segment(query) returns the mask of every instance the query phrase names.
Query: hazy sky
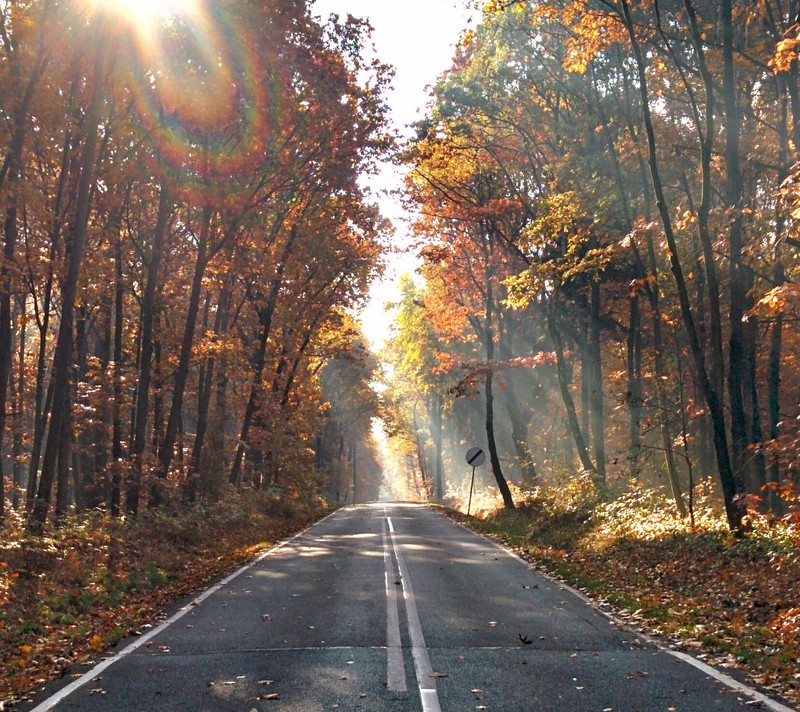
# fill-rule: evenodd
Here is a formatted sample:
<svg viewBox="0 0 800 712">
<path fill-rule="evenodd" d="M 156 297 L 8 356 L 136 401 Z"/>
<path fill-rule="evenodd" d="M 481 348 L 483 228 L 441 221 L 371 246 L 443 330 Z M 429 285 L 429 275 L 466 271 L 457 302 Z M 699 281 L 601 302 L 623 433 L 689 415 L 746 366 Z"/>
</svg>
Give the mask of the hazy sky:
<svg viewBox="0 0 800 712">
<path fill-rule="evenodd" d="M 395 90 L 390 98 L 396 123 L 401 126 L 422 117 L 418 112 L 425 105 L 427 98 L 426 86 L 432 84 L 449 65 L 461 31 L 466 28 L 471 12 L 467 7 L 468 0 L 316 0 L 311 12 L 324 18 L 334 12 L 343 17 L 349 13 L 355 16 L 369 19 L 374 29 L 373 39 L 380 59 L 396 67 Z"/>
<path fill-rule="evenodd" d="M 311 12 L 324 18 L 333 13 L 368 18 L 374 29 L 373 40 L 379 59 L 395 67 L 394 89 L 388 98 L 395 126 L 402 131 L 405 126 L 423 117 L 428 98 L 428 87 L 449 67 L 461 32 L 468 27 L 468 20 L 474 12 L 467 8 L 468 0 L 316 0 Z M 395 284 L 399 275 L 413 268 L 414 260 L 409 258 L 394 258 L 383 281 L 373 287 L 369 304 L 362 315 L 362 329 L 374 345 L 387 337 L 391 319 L 384 311 L 384 304 L 396 298 Z M 381 201 L 383 213 L 392 220 L 398 233 L 398 241 L 402 243 L 404 230 L 402 209 L 396 201 L 385 199 Z M 400 177 L 388 165 L 380 180 L 381 185 L 399 186 Z"/>
</svg>

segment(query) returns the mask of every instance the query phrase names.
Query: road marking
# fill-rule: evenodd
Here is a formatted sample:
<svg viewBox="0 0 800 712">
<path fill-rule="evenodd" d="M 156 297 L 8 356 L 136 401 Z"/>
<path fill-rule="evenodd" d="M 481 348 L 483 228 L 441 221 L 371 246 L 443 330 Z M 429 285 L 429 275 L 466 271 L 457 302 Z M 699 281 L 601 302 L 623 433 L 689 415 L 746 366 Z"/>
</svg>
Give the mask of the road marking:
<svg viewBox="0 0 800 712">
<path fill-rule="evenodd" d="M 188 604 L 180 609 L 164 622 L 139 637 L 119 652 L 95 665 L 92 669 L 42 702 L 29 712 L 48 712 L 74 692 L 88 683 L 113 664 L 128 656 L 160 633 L 179 620 L 191 610 L 239 576 L 266 558 L 281 550 L 303 535 L 313 527 L 337 513 L 333 512 L 300 532 L 264 552 L 255 558 L 249 563 L 232 573 L 194 599 Z"/>
<path fill-rule="evenodd" d="M 395 532 L 391 518 L 387 516 L 386 521 L 388 525 L 389 533 L 398 567 L 405 602 L 408 625 L 417 682 L 421 700 L 423 712 L 441 712 L 435 681 L 419 618 L 410 577 L 395 537 Z"/>
<path fill-rule="evenodd" d="M 387 519 L 382 519 L 382 537 L 385 569 L 384 573 L 387 604 L 387 688 L 391 691 L 405 692 L 407 690 L 399 621 L 398 600 L 398 595 L 391 555 L 391 550 L 387 534 Z"/>
<path fill-rule="evenodd" d="M 733 690 L 749 698 L 771 712 L 796 712 L 796 710 L 781 703 L 690 655 L 670 648 L 654 638 L 634 628 L 628 623 L 611 612 L 603 609 L 589 597 L 558 578 L 539 568 L 533 569 L 531 563 L 493 539 L 459 522 L 439 514 L 473 536 L 482 539 L 524 565 L 528 571 L 557 585 L 581 600 L 610 621 L 623 628 L 660 651 L 670 655 L 692 666 Z"/>
</svg>

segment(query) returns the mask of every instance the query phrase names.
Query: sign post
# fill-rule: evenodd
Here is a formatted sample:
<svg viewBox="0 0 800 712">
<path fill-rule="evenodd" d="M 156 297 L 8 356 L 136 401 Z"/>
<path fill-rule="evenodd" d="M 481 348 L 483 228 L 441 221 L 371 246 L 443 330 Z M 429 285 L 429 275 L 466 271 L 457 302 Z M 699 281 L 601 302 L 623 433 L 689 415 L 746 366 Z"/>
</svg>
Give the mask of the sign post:
<svg viewBox="0 0 800 712">
<path fill-rule="evenodd" d="M 485 461 L 485 453 L 480 447 L 471 447 L 466 454 L 466 460 L 468 465 L 472 466 L 472 475 L 469 496 L 467 516 L 470 516 L 471 506 L 471 502 L 474 484 L 475 472 L 476 467 L 483 465 Z"/>
</svg>

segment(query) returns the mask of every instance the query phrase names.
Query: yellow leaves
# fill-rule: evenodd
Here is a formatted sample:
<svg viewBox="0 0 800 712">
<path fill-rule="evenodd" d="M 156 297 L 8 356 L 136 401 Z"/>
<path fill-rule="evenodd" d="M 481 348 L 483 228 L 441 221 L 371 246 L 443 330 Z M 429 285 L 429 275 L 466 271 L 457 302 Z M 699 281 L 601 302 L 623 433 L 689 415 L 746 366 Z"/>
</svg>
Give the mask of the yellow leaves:
<svg viewBox="0 0 800 712">
<path fill-rule="evenodd" d="M 581 74 L 585 72 L 589 64 L 599 53 L 615 44 L 626 41 L 626 32 L 624 26 L 617 16 L 593 10 L 588 10 L 584 7 L 579 11 L 573 11 L 574 23 L 570 28 L 574 35 L 567 40 L 566 51 L 563 66 L 569 72 Z"/>
<path fill-rule="evenodd" d="M 98 651 L 104 647 L 102 637 L 96 633 L 89 639 L 89 644 L 92 649 Z"/>
<path fill-rule="evenodd" d="M 748 316 L 774 317 L 786 310 L 788 306 L 793 305 L 800 306 L 800 285 L 792 284 L 788 284 L 774 288 L 765 294 L 757 303 Z"/>
<path fill-rule="evenodd" d="M 787 37 L 777 42 L 775 49 L 775 53 L 768 63 L 770 67 L 776 74 L 790 71 L 792 63 L 798 60 L 798 46 L 800 46 L 800 39 L 797 37 Z"/>
</svg>

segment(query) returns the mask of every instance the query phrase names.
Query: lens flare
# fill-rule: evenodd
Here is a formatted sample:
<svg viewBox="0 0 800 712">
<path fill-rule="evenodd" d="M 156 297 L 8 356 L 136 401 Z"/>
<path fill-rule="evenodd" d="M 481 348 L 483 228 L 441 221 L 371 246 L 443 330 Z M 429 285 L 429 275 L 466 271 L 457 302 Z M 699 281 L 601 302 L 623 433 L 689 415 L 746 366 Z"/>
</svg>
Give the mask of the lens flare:
<svg viewBox="0 0 800 712">
<path fill-rule="evenodd" d="M 247 183 L 256 182 L 275 155 L 275 146 L 285 120 L 281 98 L 287 85 L 278 52 L 261 36 L 255 37 L 250 28 L 259 24 L 221 9 L 222 3 L 197 0 L 91 0 L 126 28 L 133 43 L 128 76 L 133 108 L 144 133 L 146 156 L 156 174 L 168 183 L 175 194 L 200 205 L 227 205 L 247 199 Z"/>
</svg>

